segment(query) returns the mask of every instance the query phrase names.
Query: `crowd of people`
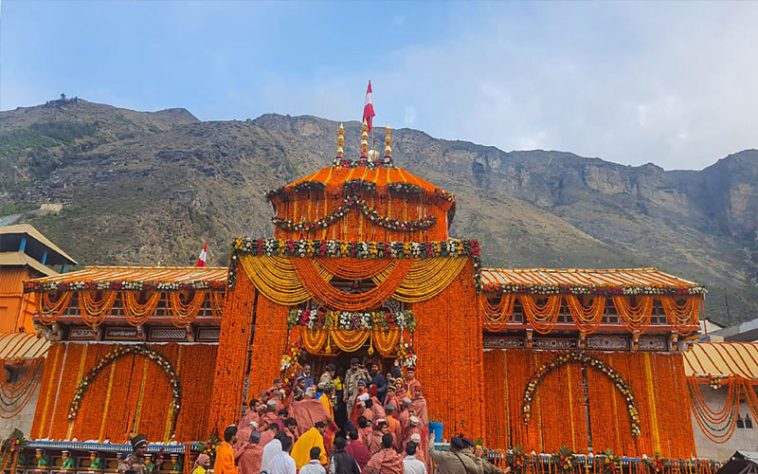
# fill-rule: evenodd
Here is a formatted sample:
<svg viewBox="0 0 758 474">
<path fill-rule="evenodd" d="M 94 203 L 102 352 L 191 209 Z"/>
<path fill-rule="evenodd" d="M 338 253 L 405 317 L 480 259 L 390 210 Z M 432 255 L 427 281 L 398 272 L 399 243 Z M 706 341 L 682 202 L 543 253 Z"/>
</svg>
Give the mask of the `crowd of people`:
<svg viewBox="0 0 758 474">
<path fill-rule="evenodd" d="M 477 453 L 473 442 L 462 436 L 452 438 L 450 451 L 436 451 L 428 429 L 427 403 L 413 367 L 405 368 L 405 375 L 397 365 L 386 376 L 375 361 L 364 365 L 358 358 L 353 358 L 348 369 L 338 375 L 336 366 L 330 363 L 316 380 L 309 365 L 303 365 L 301 373 L 291 382 L 278 379 L 257 398 L 252 399 L 238 424 L 226 428 L 214 463 L 214 474 L 356 474 L 431 474 L 432 461 L 440 473 L 465 474 L 485 474 L 502 472 Z M 195 474 L 203 474 L 210 464 L 210 459 L 198 458 Z"/>
<path fill-rule="evenodd" d="M 257 398 L 252 399 L 238 424 L 227 427 L 215 455 L 214 474 L 360 474 L 432 474 L 432 465 L 439 474 L 494 474 L 504 472 L 488 462 L 482 449 L 463 435 L 451 438 L 449 451 L 439 451 L 434 449 L 434 435 L 428 432 L 427 404 L 414 367 L 407 367 L 404 375 L 397 365 L 385 376 L 375 361 L 364 366 L 357 358 L 353 358 L 348 369 L 338 375 L 336 366 L 330 363 L 318 379 L 314 379 L 310 366 L 306 364 L 292 382 L 278 379 Z M 147 439 L 141 434 L 132 439 L 133 452 L 119 464 L 119 474 L 153 474 L 157 469 L 145 461 Z M 203 452 L 196 459 L 192 474 L 205 474 L 211 466 L 211 457 Z"/>
</svg>

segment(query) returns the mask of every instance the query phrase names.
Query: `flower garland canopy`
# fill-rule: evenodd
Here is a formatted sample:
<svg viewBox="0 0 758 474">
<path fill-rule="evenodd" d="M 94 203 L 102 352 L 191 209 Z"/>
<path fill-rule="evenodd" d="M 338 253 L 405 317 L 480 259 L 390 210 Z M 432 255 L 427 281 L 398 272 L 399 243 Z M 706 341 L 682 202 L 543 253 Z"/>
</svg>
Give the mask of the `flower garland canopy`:
<svg viewBox="0 0 758 474">
<path fill-rule="evenodd" d="M 418 302 L 434 297 L 450 284 L 471 259 L 473 263 L 475 286 L 479 288 L 480 251 L 478 242 L 455 240 L 417 243 L 405 242 L 349 242 L 326 240 L 286 240 L 264 239 L 254 240 L 239 238 L 234 241 L 229 278 L 230 288 L 236 284 L 238 266 L 242 267 L 257 289 L 278 304 L 292 307 L 313 298 L 329 302 L 334 309 L 346 311 L 361 311 L 378 307 L 390 297 L 406 303 Z M 367 292 L 355 294 L 340 291 L 330 284 L 336 266 L 329 263 L 330 258 L 346 257 L 335 274 L 360 276 L 360 279 L 371 279 L 376 286 Z M 396 259 L 388 264 L 379 264 L 376 260 Z M 373 269 L 377 273 L 366 273 L 366 267 Z"/>
<path fill-rule="evenodd" d="M 533 373 L 525 389 L 522 405 L 524 424 L 528 424 L 531 414 L 531 404 L 539 385 L 546 376 L 553 371 L 569 363 L 579 363 L 586 367 L 591 367 L 606 375 L 622 394 L 626 402 L 631 424 L 631 435 L 636 438 L 640 436 L 640 417 L 635 398 L 627 382 L 611 367 L 602 361 L 581 352 L 572 352 L 559 355 L 552 360 L 545 363 Z"/>
<path fill-rule="evenodd" d="M 182 392 L 179 378 L 172 364 L 159 352 L 145 345 L 120 345 L 100 358 L 96 366 L 88 372 L 78 385 L 75 392 L 69 410 L 68 419 L 71 424 L 76 420 L 80 409 L 82 401 L 90 385 L 105 368 L 121 357 L 132 354 L 142 356 L 156 363 L 167 374 L 173 397 L 173 404 L 171 413 L 170 430 L 171 435 L 175 432 L 176 424 L 182 403 Z"/>
</svg>

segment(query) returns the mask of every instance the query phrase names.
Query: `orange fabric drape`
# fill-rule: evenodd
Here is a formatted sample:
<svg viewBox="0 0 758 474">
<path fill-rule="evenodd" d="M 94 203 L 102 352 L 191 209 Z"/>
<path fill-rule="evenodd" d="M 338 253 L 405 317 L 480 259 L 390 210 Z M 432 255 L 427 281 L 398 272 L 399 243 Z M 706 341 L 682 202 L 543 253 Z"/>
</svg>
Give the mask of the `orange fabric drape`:
<svg viewBox="0 0 758 474">
<path fill-rule="evenodd" d="M 469 262 L 449 286 L 436 297 L 429 300 L 411 305 L 418 322 L 414 336 L 415 352 L 419 359 L 418 376 L 429 405 L 429 416 L 444 422 L 445 435 L 448 439 L 453 433 L 464 432 L 474 439 L 484 434 L 484 415 L 483 411 L 484 393 L 482 350 L 482 323 L 473 280 L 473 265 Z"/>
<path fill-rule="evenodd" d="M 640 414 L 641 436 L 635 439 L 631 434 L 631 426 L 626 403 L 621 393 L 605 375 L 590 367 L 586 368 L 589 416 L 594 452 L 600 452 L 609 449 L 620 455 L 637 457 L 657 451 L 668 457 L 688 459 L 696 453 L 688 404 L 682 402 L 687 395 L 682 354 L 627 353 L 611 353 L 593 352 L 589 354 L 607 363 L 623 377 L 634 394 Z M 586 407 L 584 403 L 582 370 L 579 364 L 571 363 L 556 369 L 545 377 L 536 390 L 529 424 L 524 426 L 522 410 L 524 391 L 531 375 L 540 365 L 556 356 L 560 352 L 517 349 L 492 350 L 485 353 L 485 374 L 487 374 L 486 409 L 487 445 L 496 448 L 506 448 L 519 444 L 528 451 L 555 452 L 562 443 L 579 452 L 586 452 L 588 440 Z"/>
<path fill-rule="evenodd" d="M 401 259 L 397 261 L 395 267 L 381 283 L 371 290 L 361 293 L 347 293 L 336 288 L 322 278 L 313 262 L 308 259 L 292 258 L 291 262 L 304 286 L 312 295 L 321 301 L 328 302 L 331 308 L 347 311 L 354 311 L 374 309 L 389 298 L 396 290 L 413 265 L 414 261 L 410 259 Z"/>
<path fill-rule="evenodd" d="M 233 290 L 227 291 L 224 314 L 221 323 L 218 354 L 216 363 L 211 405 L 213 409 L 210 414 L 209 429 L 221 434 L 225 427 L 238 421 L 241 409 L 245 370 L 249 357 L 248 353 L 251 332 L 253 328 L 254 312 L 261 315 L 261 309 L 265 309 L 267 299 L 258 296 L 251 282 L 246 278 L 239 278 Z M 268 347 L 269 351 L 275 352 L 281 357 L 281 351 L 276 352 L 276 347 Z M 258 364 L 251 364 L 252 371 Z M 286 314 L 283 322 L 286 329 Z M 257 318 L 256 325 L 261 320 Z"/>
<path fill-rule="evenodd" d="M 154 362 L 142 356 L 130 354 L 119 358 L 104 368 L 89 386 L 83 397 L 78 416 L 72 424 L 67 418 L 74 392 L 82 377 L 97 364 L 98 360 L 117 346 L 116 344 L 92 344 L 58 343 L 53 346 L 46 362 L 46 372 L 40 392 L 42 405 L 38 403 L 31 433 L 38 438 L 61 439 L 108 439 L 112 442 L 125 442 L 138 430 L 153 440 L 167 442 L 171 405 L 173 397 L 165 372 Z M 182 407 L 178 415 L 176 434 L 177 439 L 198 441 L 207 439 L 209 435 L 206 422 L 210 408 L 210 394 L 213 383 L 212 377 L 197 376 L 214 368 L 217 346 L 201 344 L 193 345 L 159 344 L 152 347 L 165 356 L 178 372 L 182 390 Z M 45 403 L 48 393 L 52 394 L 50 407 L 45 411 Z"/>
</svg>

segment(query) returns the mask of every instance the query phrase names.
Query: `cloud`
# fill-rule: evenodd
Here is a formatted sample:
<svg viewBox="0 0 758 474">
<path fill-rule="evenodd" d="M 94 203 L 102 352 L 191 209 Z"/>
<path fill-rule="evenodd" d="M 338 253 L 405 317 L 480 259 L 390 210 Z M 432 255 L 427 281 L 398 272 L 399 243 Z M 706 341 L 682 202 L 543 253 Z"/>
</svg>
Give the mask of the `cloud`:
<svg viewBox="0 0 758 474">
<path fill-rule="evenodd" d="M 758 113 L 758 88 L 754 86 L 758 71 L 754 48 L 758 41 L 758 3 L 657 3 L 634 4 L 538 4 L 525 13 L 521 4 L 485 9 L 478 18 L 470 14 L 455 35 L 440 34 L 437 41 L 409 45 L 390 51 L 376 72 L 359 69 L 347 76 L 319 78 L 318 91 L 333 91 L 330 104 L 302 93 L 286 99 L 327 117 L 360 109 L 360 93 L 365 76 L 373 79 L 378 120 L 410 124 L 438 137 L 469 140 L 509 150 L 525 148 L 557 149 L 637 165 L 652 161 L 666 168 L 701 168 L 730 153 L 758 145 L 753 123 Z M 298 87 L 313 91 L 312 85 L 278 85 L 289 92 Z"/>
</svg>

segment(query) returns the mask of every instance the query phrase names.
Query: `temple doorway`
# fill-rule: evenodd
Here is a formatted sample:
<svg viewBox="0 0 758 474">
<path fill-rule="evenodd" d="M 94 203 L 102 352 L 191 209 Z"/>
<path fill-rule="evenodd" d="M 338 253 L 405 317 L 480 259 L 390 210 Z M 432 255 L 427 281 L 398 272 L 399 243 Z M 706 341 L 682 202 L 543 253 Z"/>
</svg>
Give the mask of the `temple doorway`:
<svg viewBox="0 0 758 474">
<path fill-rule="evenodd" d="M 339 351 L 334 354 L 309 354 L 304 357 L 303 362 L 311 365 L 314 383 L 318 383 L 319 378 L 323 372 L 325 372 L 328 364 L 335 364 L 337 371 L 337 375 L 344 384 L 345 374 L 350 367 L 350 363 L 353 358 L 357 358 L 364 367 L 368 370 L 370 364 L 375 363 L 379 364 L 379 370 L 386 377 L 396 365 L 396 359 L 383 357 L 377 353 L 369 354 L 369 345 L 367 344 L 353 352 Z M 337 400 L 337 404 L 335 408 L 335 421 L 339 427 L 343 426 L 348 417 L 346 406 L 343 400 L 343 391 L 336 394 Z"/>
</svg>

